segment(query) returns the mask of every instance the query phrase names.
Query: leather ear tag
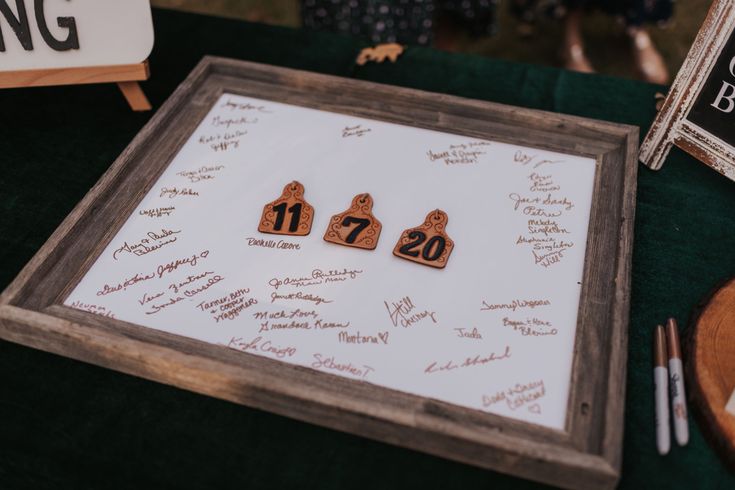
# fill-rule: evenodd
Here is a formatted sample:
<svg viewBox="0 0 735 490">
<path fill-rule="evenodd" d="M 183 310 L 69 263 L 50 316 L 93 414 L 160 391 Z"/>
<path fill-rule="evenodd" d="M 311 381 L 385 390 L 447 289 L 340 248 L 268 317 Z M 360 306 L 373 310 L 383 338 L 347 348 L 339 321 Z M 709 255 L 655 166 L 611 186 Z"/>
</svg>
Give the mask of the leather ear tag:
<svg viewBox="0 0 735 490">
<path fill-rule="evenodd" d="M 415 228 L 405 230 L 399 239 L 393 251 L 395 256 L 424 265 L 444 269 L 455 244 L 448 236 L 445 231 L 448 220 L 447 214 L 438 208 L 427 215 L 423 224 Z"/>
<path fill-rule="evenodd" d="M 358 195 L 353 198 L 351 207 L 342 213 L 332 216 L 324 236 L 324 240 L 336 244 L 371 250 L 375 249 L 383 226 L 372 214 L 373 201 L 371 196 L 367 193 Z"/>
<path fill-rule="evenodd" d="M 265 205 L 263 211 L 258 230 L 263 233 L 303 236 L 310 234 L 315 209 L 303 199 L 304 187 L 301 183 L 294 181 L 285 186 L 281 196 L 276 200 Z"/>
</svg>

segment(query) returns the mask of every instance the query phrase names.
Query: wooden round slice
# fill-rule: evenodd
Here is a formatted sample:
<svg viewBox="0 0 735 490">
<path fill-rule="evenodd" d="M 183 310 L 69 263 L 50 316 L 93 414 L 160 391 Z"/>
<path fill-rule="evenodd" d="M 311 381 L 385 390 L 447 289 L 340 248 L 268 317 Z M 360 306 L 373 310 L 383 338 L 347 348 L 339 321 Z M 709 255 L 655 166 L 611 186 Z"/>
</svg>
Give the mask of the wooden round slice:
<svg viewBox="0 0 735 490">
<path fill-rule="evenodd" d="M 735 277 L 718 289 L 704 301 L 694 316 L 687 342 L 686 387 L 690 394 L 690 402 L 703 432 L 731 470 L 735 470 L 735 416 L 724 409 L 735 386 Z"/>
</svg>

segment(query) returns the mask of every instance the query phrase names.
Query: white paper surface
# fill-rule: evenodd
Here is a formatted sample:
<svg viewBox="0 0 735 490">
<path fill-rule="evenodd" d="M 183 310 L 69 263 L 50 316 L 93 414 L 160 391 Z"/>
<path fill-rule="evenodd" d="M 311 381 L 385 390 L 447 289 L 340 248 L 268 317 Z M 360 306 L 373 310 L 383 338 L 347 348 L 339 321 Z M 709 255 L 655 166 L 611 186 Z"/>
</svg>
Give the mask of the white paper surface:
<svg viewBox="0 0 735 490">
<path fill-rule="evenodd" d="M 564 428 L 595 166 L 594 160 L 224 94 L 65 303 L 69 306 L 264 356 L 557 429 Z M 449 215 L 446 231 L 456 245 L 445 269 L 434 269 L 395 257 L 391 252 L 403 230 L 420 225 L 428 213 L 439 207 Z M 370 251 L 330 244 L 322 239 L 331 216 L 347 209 L 356 194 L 369 192 L 374 200 L 373 213 L 384 227 L 376 250 Z M 298 237 L 260 234 L 257 230 L 263 206 L 279 197 L 284 186 L 294 179 L 305 185 L 305 199 L 316 209 L 310 236 Z"/>
</svg>

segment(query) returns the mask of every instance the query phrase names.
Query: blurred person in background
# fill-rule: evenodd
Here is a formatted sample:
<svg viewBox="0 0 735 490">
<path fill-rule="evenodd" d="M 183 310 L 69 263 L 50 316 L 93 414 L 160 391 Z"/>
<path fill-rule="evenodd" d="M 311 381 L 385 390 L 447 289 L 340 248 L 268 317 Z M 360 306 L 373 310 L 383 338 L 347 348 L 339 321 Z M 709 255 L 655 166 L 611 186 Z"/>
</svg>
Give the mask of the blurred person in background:
<svg viewBox="0 0 735 490">
<path fill-rule="evenodd" d="M 324 30 L 357 36 L 374 43 L 389 43 L 433 45 L 441 49 L 456 50 L 457 29 L 466 30 L 472 38 L 493 34 L 496 29 L 496 17 L 499 0 L 301 0 L 301 14 L 304 27 L 317 30 Z M 594 72 L 593 66 L 585 53 L 581 26 L 585 11 L 591 9 L 600 9 L 623 20 L 630 39 L 634 63 L 644 79 L 650 82 L 664 84 L 670 79 L 663 60 L 645 28 L 645 24 L 665 22 L 672 16 L 674 0 L 507 0 L 514 14 L 518 16 L 526 29 L 541 17 L 551 16 L 564 20 L 564 36 L 560 53 L 565 68 L 582 72 Z"/>
<path fill-rule="evenodd" d="M 317 30 L 324 30 L 357 36 L 375 43 L 391 43 L 429 45 L 434 45 L 439 48 L 453 50 L 455 42 L 454 28 L 466 29 L 472 38 L 492 34 L 495 30 L 497 0 L 302 0 L 301 14 L 304 27 Z"/>
<path fill-rule="evenodd" d="M 674 0 L 510 0 L 513 12 L 525 23 L 530 26 L 540 15 L 549 15 L 564 19 L 564 37 L 561 49 L 561 58 L 567 69 L 583 72 L 594 72 L 593 66 L 585 53 L 581 27 L 585 10 L 598 9 L 623 20 L 630 42 L 633 58 L 639 72 L 645 80 L 653 83 L 666 84 L 669 80 L 668 71 L 661 56 L 645 28 L 646 24 L 663 24 L 672 17 Z"/>
</svg>

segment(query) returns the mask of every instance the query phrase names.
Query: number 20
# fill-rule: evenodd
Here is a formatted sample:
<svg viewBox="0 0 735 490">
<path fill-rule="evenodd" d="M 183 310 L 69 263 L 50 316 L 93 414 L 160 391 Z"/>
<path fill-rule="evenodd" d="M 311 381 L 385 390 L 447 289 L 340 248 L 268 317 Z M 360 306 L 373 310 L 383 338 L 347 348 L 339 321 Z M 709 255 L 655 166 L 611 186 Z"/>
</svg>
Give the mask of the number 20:
<svg viewBox="0 0 735 490">
<path fill-rule="evenodd" d="M 422 258 L 427 261 L 435 261 L 440 258 L 446 247 L 446 240 L 441 236 L 434 236 L 427 241 L 427 235 L 420 231 L 415 230 L 409 233 L 408 238 L 412 241 L 400 247 L 399 252 L 402 254 L 413 257 L 418 257 L 421 253 Z M 416 250 L 423 242 L 426 242 L 420 252 Z"/>
</svg>

